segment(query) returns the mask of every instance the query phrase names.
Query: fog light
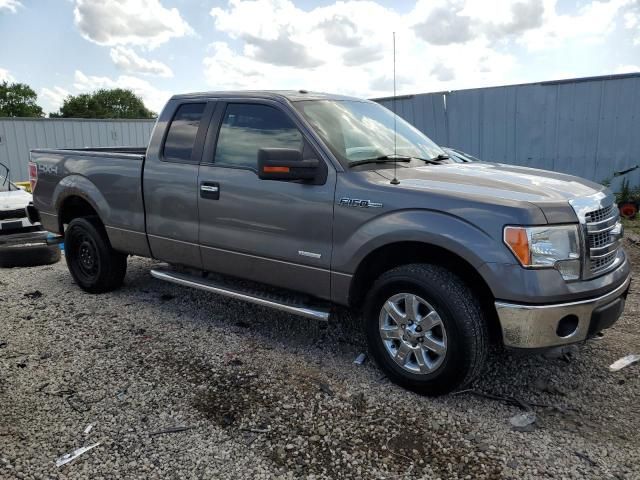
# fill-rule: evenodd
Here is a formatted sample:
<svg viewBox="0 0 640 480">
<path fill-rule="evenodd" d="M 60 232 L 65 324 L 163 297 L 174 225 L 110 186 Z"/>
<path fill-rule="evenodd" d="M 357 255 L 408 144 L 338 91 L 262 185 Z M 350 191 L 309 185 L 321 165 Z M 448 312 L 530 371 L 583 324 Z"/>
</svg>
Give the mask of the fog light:
<svg viewBox="0 0 640 480">
<path fill-rule="evenodd" d="M 559 321 L 556 332 L 558 336 L 564 338 L 574 334 L 577 329 L 579 321 L 578 317 L 572 314 L 564 317 Z"/>
</svg>

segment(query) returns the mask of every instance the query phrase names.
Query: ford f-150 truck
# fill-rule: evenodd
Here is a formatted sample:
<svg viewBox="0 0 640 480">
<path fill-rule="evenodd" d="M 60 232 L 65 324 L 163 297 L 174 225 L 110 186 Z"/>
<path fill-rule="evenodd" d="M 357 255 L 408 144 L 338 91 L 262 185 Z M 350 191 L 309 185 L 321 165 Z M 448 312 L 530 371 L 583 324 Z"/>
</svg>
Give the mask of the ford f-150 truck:
<svg viewBox="0 0 640 480">
<path fill-rule="evenodd" d="M 123 283 L 128 255 L 150 256 L 167 264 L 151 271 L 153 277 L 326 321 L 333 303 L 360 311 L 372 357 L 394 382 L 425 394 L 440 394 L 465 385 L 480 373 L 492 338 L 507 347 L 532 351 L 584 341 L 615 322 L 622 313 L 630 281 L 630 265 L 620 244 L 622 229 L 611 192 L 603 186 L 568 175 L 521 167 L 481 162 L 455 163 L 433 141 L 380 105 L 361 99 L 302 91 L 191 93 L 172 97 L 160 115 L 147 148 L 52 150 L 32 150 L 30 170 L 34 187 L 34 210 L 46 229 L 64 236 L 66 259 L 72 277 L 81 288 L 93 294 L 113 290 Z"/>
</svg>

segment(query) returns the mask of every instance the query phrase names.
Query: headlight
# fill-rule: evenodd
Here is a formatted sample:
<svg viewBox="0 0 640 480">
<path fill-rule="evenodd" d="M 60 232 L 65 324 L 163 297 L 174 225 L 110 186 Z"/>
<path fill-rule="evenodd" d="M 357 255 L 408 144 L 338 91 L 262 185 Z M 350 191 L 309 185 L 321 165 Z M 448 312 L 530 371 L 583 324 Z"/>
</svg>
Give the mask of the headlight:
<svg viewBox="0 0 640 480">
<path fill-rule="evenodd" d="M 507 226 L 504 230 L 504 241 L 524 268 L 556 268 L 565 280 L 575 280 L 580 278 L 581 258 L 581 250 L 578 229 L 577 225 L 560 226 L 523 227 Z"/>
</svg>

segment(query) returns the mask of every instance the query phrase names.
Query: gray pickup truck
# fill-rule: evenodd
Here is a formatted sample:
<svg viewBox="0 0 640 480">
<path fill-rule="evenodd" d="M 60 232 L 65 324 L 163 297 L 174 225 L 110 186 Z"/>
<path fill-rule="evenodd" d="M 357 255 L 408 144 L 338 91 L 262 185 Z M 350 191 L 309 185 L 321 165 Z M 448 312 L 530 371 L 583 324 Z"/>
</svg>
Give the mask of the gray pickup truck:
<svg viewBox="0 0 640 480">
<path fill-rule="evenodd" d="M 127 255 L 152 257 L 168 264 L 151 272 L 157 278 L 320 320 L 328 320 L 332 304 L 347 306 L 361 313 L 371 355 L 394 382 L 419 392 L 437 395 L 465 385 L 480 373 L 492 340 L 511 348 L 531 351 L 581 342 L 613 324 L 622 313 L 630 282 L 630 265 L 620 244 L 622 229 L 611 192 L 600 185 L 564 174 L 485 162 L 455 163 L 431 140 L 378 103 L 316 92 L 265 92 L 192 93 L 173 97 L 161 113 L 147 148 L 127 149 L 33 150 L 31 154 L 35 208 L 30 211 L 48 230 L 64 235 L 66 258 L 71 275 L 81 288 L 94 294 L 119 288 L 125 276 Z"/>
</svg>

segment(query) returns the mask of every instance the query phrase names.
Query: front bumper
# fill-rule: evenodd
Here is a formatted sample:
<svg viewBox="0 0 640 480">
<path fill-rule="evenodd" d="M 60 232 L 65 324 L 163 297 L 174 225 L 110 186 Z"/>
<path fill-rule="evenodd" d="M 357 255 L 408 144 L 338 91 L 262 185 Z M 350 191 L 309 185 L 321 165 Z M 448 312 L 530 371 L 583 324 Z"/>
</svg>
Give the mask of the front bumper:
<svg viewBox="0 0 640 480">
<path fill-rule="evenodd" d="M 624 309 L 624 304 L 632 277 L 628 276 L 624 282 L 613 291 L 596 298 L 566 303 L 546 305 L 531 305 L 517 304 L 498 301 L 495 304 L 502 332 L 505 347 L 528 349 L 554 347 L 579 342 L 603 329 L 612 325 L 621 315 Z"/>
</svg>

